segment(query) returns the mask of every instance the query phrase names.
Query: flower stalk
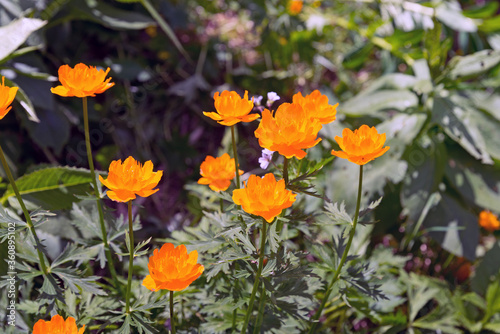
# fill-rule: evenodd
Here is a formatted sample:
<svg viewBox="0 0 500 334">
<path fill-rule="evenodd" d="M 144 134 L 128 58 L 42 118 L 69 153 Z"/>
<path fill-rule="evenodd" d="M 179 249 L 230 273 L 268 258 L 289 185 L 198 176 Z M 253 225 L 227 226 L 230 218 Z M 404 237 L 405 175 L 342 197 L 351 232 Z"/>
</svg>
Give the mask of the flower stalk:
<svg viewBox="0 0 500 334">
<path fill-rule="evenodd" d="M 240 179 L 238 165 L 239 167 L 238 159 L 236 143 L 235 132 L 235 125 L 232 125 L 231 128 L 232 143 L 233 151 L 233 156 L 235 165 L 236 183 L 236 189 L 240 189 Z"/>
<path fill-rule="evenodd" d="M 104 247 L 105 253 L 108 262 L 108 266 L 113 280 L 119 292 L 121 293 L 120 284 L 118 280 L 117 275 L 113 261 L 107 237 L 107 233 L 106 228 L 104 221 L 104 217 L 101 199 L 98 188 L 96 178 L 95 170 L 93 162 L 92 151 L 90 140 L 90 135 L 88 113 L 87 97 L 82 98 L 83 103 L 84 125 L 85 138 L 87 155 L 88 162 L 90 170 L 91 176 L 92 185 L 94 189 L 94 193 L 96 197 L 99 219 Z"/>
<path fill-rule="evenodd" d="M 126 313 L 130 313 L 130 296 L 131 292 L 132 274 L 133 269 L 134 251 L 134 238 L 133 231 L 132 208 L 132 199 L 128 203 L 128 209 L 129 231 L 129 260 L 128 277 L 127 281 L 126 300 Z"/>
<path fill-rule="evenodd" d="M 37 251 L 41 269 L 42 269 L 43 275 L 48 275 L 48 269 L 45 262 L 44 256 L 38 246 L 42 244 L 41 243 L 37 235 L 29 213 L 26 207 L 18 189 L 5 157 L 3 150 L 0 145 L 0 159 L 5 171 L 11 185 L 13 189 L 17 199 L 21 207 L 26 220 L 27 225 L 32 234 L 35 241 Z"/>
<path fill-rule="evenodd" d="M 263 225 L 261 233 L 261 241 L 259 259 L 258 268 L 256 273 L 255 280 L 251 294 L 249 303 L 245 317 L 244 322 L 241 333 L 243 334 L 247 332 L 249 321 L 253 310 L 253 306 L 255 299 L 256 293 L 258 289 L 260 283 L 260 279 L 263 267 L 264 254 L 265 244 L 267 232 L 267 223 L 263 218 Z"/>
<path fill-rule="evenodd" d="M 346 261 L 348 254 L 350 248 L 354 237 L 356 228 L 358 221 L 362 190 L 363 169 L 363 165 L 360 165 L 359 182 L 358 187 L 357 200 L 355 214 L 352 227 L 349 236 L 347 244 L 342 255 L 341 260 L 339 264 L 329 285 L 328 286 L 320 306 L 312 319 L 312 323 L 310 329 L 308 333 L 311 334 L 315 333 L 316 327 L 318 323 L 318 320 L 327 302 L 332 291 L 334 285 L 337 281 L 340 275 L 342 268 Z"/>
<path fill-rule="evenodd" d="M 170 291 L 170 317 L 171 333 L 174 334 L 176 333 L 174 317 L 174 291 Z"/>
</svg>

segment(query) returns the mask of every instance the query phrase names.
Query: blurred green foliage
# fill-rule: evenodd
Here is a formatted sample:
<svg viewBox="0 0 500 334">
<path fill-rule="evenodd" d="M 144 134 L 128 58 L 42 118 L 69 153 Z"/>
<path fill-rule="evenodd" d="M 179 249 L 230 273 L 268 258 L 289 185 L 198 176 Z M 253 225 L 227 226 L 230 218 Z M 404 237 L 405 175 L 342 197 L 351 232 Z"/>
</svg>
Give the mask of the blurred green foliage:
<svg viewBox="0 0 500 334">
<path fill-rule="evenodd" d="M 363 207 L 383 196 L 381 203 L 369 215 L 378 221 L 360 236 L 358 254 L 371 265 L 387 299 L 374 300 L 358 292 L 358 298 L 332 300 L 326 311 L 322 330 L 334 332 L 433 333 L 500 333 L 498 238 L 481 232 L 476 219 L 481 209 L 500 213 L 500 25 L 499 4 L 495 1 L 305 1 L 301 13 L 292 16 L 285 0 L 254 0 L 236 1 L 62 0 L 40 1 L 2 0 L 0 10 L 0 71 L 8 84 L 20 87 L 13 110 L 0 124 L 0 140 L 29 201 L 45 210 L 60 210 L 57 217 L 40 215 L 40 228 L 53 243 L 54 274 L 71 289 L 59 291 L 58 285 L 34 280 L 34 249 L 29 240 L 18 240 L 26 264 L 21 265 L 26 274 L 20 310 L 24 313 L 19 331 L 27 332 L 37 317 L 65 299 L 68 314 L 81 314 L 83 323 L 108 317 L 100 313 L 117 307 L 117 303 L 103 297 L 88 268 L 66 268 L 61 265 L 90 256 L 104 268 L 105 259 L 86 199 L 64 196 L 68 192 L 84 195 L 87 171 L 73 167 L 86 167 L 79 102 L 51 95 L 59 65 L 82 63 L 109 67 L 116 87 L 91 101 L 92 143 L 102 170 L 114 159 L 132 155 L 141 160 L 152 159 L 167 175 L 157 200 L 145 203 L 144 227 L 139 233 L 188 242 L 205 255 L 207 261 L 221 261 L 206 274 L 210 289 L 221 294 L 219 299 L 193 287 L 196 298 L 179 295 L 187 310 L 185 327 L 196 326 L 209 333 L 231 329 L 232 299 L 238 292 L 218 280 L 231 263 L 246 260 L 254 250 L 235 254 L 230 246 L 232 234 L 252 245 L 249 237 L 229 228 L 223 217 L 205 216 L 203 210 L 216 208 L 219 199 L 205 189 L 190 184 L 198 178 L 199 165 L 207 154 L 215 155 L 229 136 L 202 116 L 202 111 L 213 111 L 212 92 L 224 89 L 246 91 L 255 96 L 275 91 L 287 102 L 295 92 L 318 89 L 334 103 L 339 102 L 337 121 L 322 128 L 323 145 L 308 152 L 308 165 L 291 164 L 297 176 L 319 163 L 324 169 L 305 184 L 335 203 L 345 201 L 345 211 L 354 212 L 357 166 L 338 159 L 326 164 L 331 149 L 336 149 L 334 138 L 345 127 L 354 128 L 367 123 L 386 133 L 391 151 L 366 167 Z M 315 289 L 330 273 L 324 268 L 315 268 L 313 276 L 302 267 L 306 261 L 299 252 L 309 248 L 315 258 L 335 258 L 335 249 L 316 249 L 317 244 L 331 239 L 332 227 L 311 227 L 305 219 L 275 238 L 292 250 L 267 268 L 270 274 L 282 258 L 287 270 L 275 276 L 269 274 L 268 283 L 273 287 L 273 301 L 263 319 L 266 330 L 277 332 L 301 332 Z M 257 172 L 260 149 L 253 135 L 254 125 L 243 125 L 239 130 L 242 169 Z M 139 328 L 165 328 L 161 323 L 142 325 L 149 307 L 166 307 L 148 295 L 136 301 L 142 313 L 125 321 Z M 323 211 L 323 203 L 313 196 L 304 196 L 299 203 L 309 215 Z M 2 179 L 2 205 L 12 205 L 9 219 L 16 219 L 11 190 Z M 115 250 L 119 254 L 123 222 L 110 221 Z M 300 286 L 290 287 L 283 280 L 303 276 Z M 244 279 L 250 270 L 241 267 L 237 274 Z M 39 289 L 47 299 L 32 301 Z M 164 320 L 165 315 L 155 309 L 154 316 Z M 422 254 L 423 245 L 435 252 Z M 75 294 L 80 292 L 82 302 L 77 304 Z M 145 272 L 145 259 L 137 265 Z M 90 276 L 77 278 L 84 269 Z M 471 262 L 476 272 L 469 277 Z M 62 247 L 73 240 L 77 245 Z M 67 230 L 56 227 L 68 223 Z"/>
</svg>

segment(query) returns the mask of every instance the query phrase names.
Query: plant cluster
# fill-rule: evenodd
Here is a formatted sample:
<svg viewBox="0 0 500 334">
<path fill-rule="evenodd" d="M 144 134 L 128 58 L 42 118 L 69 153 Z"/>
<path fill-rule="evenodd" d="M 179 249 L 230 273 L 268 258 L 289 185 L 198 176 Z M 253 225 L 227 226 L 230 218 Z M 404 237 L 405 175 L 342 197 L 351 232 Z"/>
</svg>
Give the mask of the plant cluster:
<svg viewBox="0 0 500 334">
<path fill-rule="evenodd" d="M 500 333 L 499 241 L 500 175 L 499 127 L 500 49 L 498 3 L 448 0 L 422 1 L 290 1 L 286 0 L 151 2 L 147 0 L 54 0 L 28 7 L 24 1 L 5 0 L 0 12 L 0 37 L 8 36 L 0 53 L 0 155 L 2 166 L 0 221 L 1 280 L 0 313 L 4 333 L 164 333 L 168 332 L 249 333 Z M 89 43 L 73 43 L 79 37 Z"/>
</svg>

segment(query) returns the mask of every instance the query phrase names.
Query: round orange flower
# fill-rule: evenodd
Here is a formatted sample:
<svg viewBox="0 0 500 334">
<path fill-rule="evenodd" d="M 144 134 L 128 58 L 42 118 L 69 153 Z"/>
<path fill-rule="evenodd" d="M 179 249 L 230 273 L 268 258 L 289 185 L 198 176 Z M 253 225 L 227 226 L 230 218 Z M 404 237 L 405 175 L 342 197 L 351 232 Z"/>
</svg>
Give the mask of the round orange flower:
<svg viewBox="0 0 500 334">
<path fill-rule="evenodd" d="M 167 243 L 162 246 L 160 250 L 155 249 L 149 260 L 148 266 L 150 275 L 147 275 L 143 281 L 142 285 L 152 291 L 157 291 L 163 289 L 174 291 L 180 291 L 185 289 L 203 273 L 204 269 L 204 265 L 197 264 L 198 254 L 196 250 L 188 253 L 186 247 L 182 244 L 176 247 L 172 243 Z"/>
<path fill-rule="evenodd" d="M 2 75 L 2 82 L 0 86 L 0 120 L 3 119 L 10 110 L 12 108 L 10 105 L 13 101 L 15 97 L 18 90 L 18 87 L 13 87 L 5 86 L 5 79 Z"/>
<path fill-rule="evenodd" d="M 58 315 L 54 315 L 50 321 L 38 320 L 35 324 L 33 328 L 33 334 L 83 334 L 85 329 L 85 325 L 79 330 L 73 317 L 68 317 L 65 321 L 62 316 Z"/>
<path fill-rule="evenodd" d="M 121 160 L 114 161 L 110 164 L 109 169 L 108 177 L 106 180 L 101 176 L 99 174 L 99 179 L 103 185 L 110 189 L 107 193 L 108 197 L 113 200 L 119 202 L 127 202 L 136 198 L 136 195 L 143 197 L 147 197 L 157 192 L 160 189 L 154 189 L 158 184 L 163 174 L 163 171 L 153 172 L 153 165 L 151 161 L 147 161 L 143 166 L 132 157 L 128 157 L 122 164 Z"/>
<path fill-rule="evenodd" d="M 293 96 L 293 103 L 300 104 L 305 111 L 309 114 L 311 118 L 315 118 L 322 124 L 326 124 L 331 122 L 336 119 L 336 110 L 338 103 L 333 106 L 328 104 L 328 98 L 326 95 L 322 95 L 319 90 L 315 90 L 310 94 L 304 97 L 301 92 L 298 93 Z"/>
<path fill-rule="evenodd" d="M 318 133 L 322 127 L 321 123 L 317 120 L 309 117 L 300 104 L 294 104 L 284 103 L 278 107 L 277 111 L 273 117 L 270 111 L 266 109 L 262 112 L 262 120 L 254 134 L 259 140 L 260 146 L 272 151 L 277 151 L 286 158 L 290 158 L 294 156 L 299 159 L 305 158 L 306 152 L 302 150 L 315 146 L 322 139 L 317 137 Z"/>
<path fill-rule="evenodd" d="M 492 212 L 488 211 L 482 211 L 479 216 L 479 225 L 485 229 L 490 232 L 493 232 L 500 229 L 500 222 L 499 220 Z"/>
<path fill-rule="evenodd" d="M 233 158 L 230 158 L 229 154 L 225 153 L 220 157 L 215 158 L 209 155 L 205 159 L 202 163 L 200 167 L 200 173 L 202 177 L 198 180 L 198 184 L 208 184 L 211 189 L 218 192 L 227 190 L 229 188 L 231 181 L 235 176 L 235 163 Z M 239 175 L 245 173 L 241 170 L 239 170 Z"/>
<path fill-rule="evenodd" d="M 59 80 L 62 85 L 52 88 L 51 87 L 51 92 L 58 95 L 68 97 L 86 97 L 101 93 L 115 85 L 110 81 L 112 77 L 105 79 L 110 70 L 108 67 L 106 71 L 96 69 L 96 67 L 88 66 L 82 63 L 79 63 L 73 68 L 67 65 L 62 65 L 58 71 Z"/>
<path fill-rule="evenodd" d="M 291 0 L 289 6 L 289 10 L 290 14 L 294 15 L 298 15 L 302 10 L 303 6 L 303 1 L 299 0 Z"/>
<path fill-rule="evenodd" d="M 383 155 L 391 147 L 383 147 L 386 139 L 386 134 L 378 134 L 378 133 L 375 127 L 370 127 L 366 125 L 362 125 L 360 128 L 355 130 L 354 132 L 347 128 L 344 129 L 342 133 L 343 137 L 336 136 L 335 138 L 342 151 L 331 150 L 331 154 L 341 158 L 347 159 L 352 162 L 359 165 L 363 165 Z"/>
<path fill-rule="evenodd" d="M 291 207 L 297 196 L 285 188 L 285 180 L 276 181 L 275 177 L 272 173 L 268 173 L 262 178 L 255 175 L 251 175 L 243 188 L 234 190 L 232 198 L 235 204 L 241 205 L 244 211 L 248 213 L 263 217 L 269 223 L 285 209 Z"/>
<path fill-rule="evenodd" d="M 234 91 L 223 91 L 219 96 L 219 92 L 214 93 L 215 107 L 218 112 L 203 112 L 204 115 L 216 121 L 220 124 L 227 126 L 231 126 L 240 122 L 250 122 L 260 117 L 258 114 L 249 114 L 252 110 L 254 105 L 252 100 L 248 100 L 248 93 L 246 90 L 243 99 Z"/>
</svg>

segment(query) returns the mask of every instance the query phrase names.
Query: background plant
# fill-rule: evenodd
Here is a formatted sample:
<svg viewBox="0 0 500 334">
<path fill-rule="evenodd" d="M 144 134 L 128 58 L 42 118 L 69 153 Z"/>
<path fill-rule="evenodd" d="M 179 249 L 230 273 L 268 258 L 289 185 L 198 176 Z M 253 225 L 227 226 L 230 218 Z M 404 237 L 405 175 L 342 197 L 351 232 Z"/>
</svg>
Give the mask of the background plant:
<svg viewBox="0 0 500 334">
<path fill-rule="evenodd" d="M 142 2 L 121 1 L 59 0 L 36 3 L 7 0 L 0 9 L 0 36 L 8 36 L 0 54 L 1 73 L 20 88 L 13 110 L 0 124 L 0 140 L 37 229 L 42 231 L 58 285 L 37 278 L 36 252 L 21 220 L 12 189 L 3 177 L 2 222 L 17 221 L 22 277 L 20 287 L 21 330 L 26 331 L 51 308 L 58 308 L 87 324 L 114 322 L 108 313 L 121 307 L 116 299 L 104 297 L 106 282 L 105 258 L 94 219 L 97 214 L 86 195 L 90 190 L 79 101 L 55 99 L 48 89 L 55 86 L 57 67 L 81 62 L 109 67 L 117 86 L 90 104 L 91 137 L 97 167 L 104 171 L 111 160 L 131 155 L 142 161 L 151 160 L 166 174 L 156 197 L 133 208 L 142 217 L 142 228 L 136 217 L 136 239 L 143 241 L 155 234 L 155 241 L 189 242 L 202 254 L 207 274 L 182 300 L 185 328 L 200 328 L 208 332 L 230 329 L 234 306 L 245 301 L 243 286 L 237 289 L 224 282 L 225 273 L 255 255 L 252 225 L 250 218 L 242 214 L 246 227 L 227 217 L 234 208 L 224 215 L 217 214 L 220 199 L 206 187 L 195 185 L 205 155 L 229 152 L 230 133 L 201 115 L 213 109 L 213 91 L 227 89 L 248 90 L 250 95 L 263 95 L 274 90 L 288 103 L 295 92 L 318 89 L 329 96 L 331 105 L 340 101 L 337 120 L 322 130 L 322 146 L 309 150 L 305 163 L 290 163 L 291 189 L 328 197 L 333 203 L 323 213 L 323 202 L 315 196 L 302 196 L 284 228 L 270 233 L 268 252 L 273 255 L 271 242 L 281 245 L 279 253 L 271 256 L 265 294 L 276 303 L 267 303 L 262 318 L 263 330 L 300 331 L 318 293 L 317 282 L 325 282 L 342 242 L 330 240 L 341 233 L 346 214 L 354 212 L 356 167 L 336 158 L 332 163 L 329 152 L 337 148 L 333 139 L 344 127 L 357 128 L 362 124 L 376 125 L 379 132 L 386 132 L 391 152 L 366 167 L 362 208 L 384 196 L 379 205 L 360 219 L 367 224 L 353 239 L 357 257 L 351 264 L 369 268 L 387 299 L 375 300 L 355 270 L 345 275 L 365 291 L 344 287 L 351 299 L 333 298 L 326 309 L 323 331 L 430 331 L 467 332 L 498 331 L 495 279 L 499 272 L 497 240 L 478 228 L 477 217 L 483 208 L 499 213 L 498 100 L 499 25 L 498 4 L 494 1 L 396 1 L 392 2 L 306 1 L 299 15 L 292 14 L 286 1 L 215 2 L 211 1 L 151 2 L 183 47 L 184 53 Z M 141 291 L 138 276 L 146 273 L 146 256 L 139 256 L 133 290 L 139 315 L 134 324 L 157 318 L 150 326 L 164 331 L 165 303 Z M 261 149 L 252 134 L 257 125 L 239 126 L 238 150 L 241 170 L 256 172 Z M 107 202 L 106 219 L 111 247 L 115 253 L 124 253 L 125 209 Z M 256 268 L 242 266 L 234 272 L 243 279 Z M 280 161 L 273 160 L 278 168 L 270 170 L 280 175 Z M 302 266 L 315 262 L 314 269 Z M 231 245 L 236 234 L 240 242 Z"/>
</svg>

